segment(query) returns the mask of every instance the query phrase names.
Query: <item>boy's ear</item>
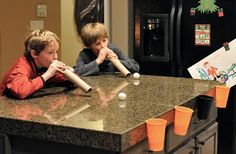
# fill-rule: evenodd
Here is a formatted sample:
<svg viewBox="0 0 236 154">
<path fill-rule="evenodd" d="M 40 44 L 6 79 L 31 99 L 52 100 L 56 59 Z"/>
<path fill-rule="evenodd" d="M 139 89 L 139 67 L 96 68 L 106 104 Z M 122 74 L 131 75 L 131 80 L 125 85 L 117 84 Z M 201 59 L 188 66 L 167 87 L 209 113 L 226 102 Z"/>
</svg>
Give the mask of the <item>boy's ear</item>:
<svg viewBox="0 0 236 154">
<path fill-rule="evenodd" d="M 31 50 L 30 53 L 32 58 L 35 59 L 39 56 L 38 55 L 35 50 Z"/>
</svg>

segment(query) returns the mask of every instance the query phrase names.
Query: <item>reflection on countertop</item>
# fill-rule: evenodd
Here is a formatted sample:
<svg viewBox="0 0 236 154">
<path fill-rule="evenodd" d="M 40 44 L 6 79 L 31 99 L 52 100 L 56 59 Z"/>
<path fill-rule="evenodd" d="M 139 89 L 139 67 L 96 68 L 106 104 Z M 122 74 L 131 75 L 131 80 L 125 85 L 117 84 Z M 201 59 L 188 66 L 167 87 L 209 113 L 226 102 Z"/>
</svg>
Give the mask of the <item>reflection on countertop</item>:
<svg viewBox="0 0 236 154">
<path fill-rule="evenodd" d="M 60 142 L 115 151 L 123 151 L 146 137 L 145 120 L 154 117 L 159 117 L 172 110 L 175 105 L 183 105 L 199 95 L 203 94 L 214 88 L 214 84 L 219 84 L 218 82 L 210 81 L 195 80 L 187 78 L 181 78 L 157 76 L 141 75 L 140 81 L 134 80 L 131 76 L 127 78 L 123 78 L 118 75 L 102 75 L 98 76 L 84 77 L 83 80 L 87 83 L 92 86 L 93 90 L 88 93 L 82 92 L 79 88 L 73 89 L 68 89 L 61 87 L 45 88 L 34 94 L 31 98 L 24 100 L 19 100 L 3 97 L 0 98 L 0 132 L 7 134 L 20 135 L 45 140 Z M 117 96 L 119 92 L 124 92 L 127 96 L 126 100 L 120 101 Z M 32 129 L 35 131 L 27 131 Z"/>
</svg>

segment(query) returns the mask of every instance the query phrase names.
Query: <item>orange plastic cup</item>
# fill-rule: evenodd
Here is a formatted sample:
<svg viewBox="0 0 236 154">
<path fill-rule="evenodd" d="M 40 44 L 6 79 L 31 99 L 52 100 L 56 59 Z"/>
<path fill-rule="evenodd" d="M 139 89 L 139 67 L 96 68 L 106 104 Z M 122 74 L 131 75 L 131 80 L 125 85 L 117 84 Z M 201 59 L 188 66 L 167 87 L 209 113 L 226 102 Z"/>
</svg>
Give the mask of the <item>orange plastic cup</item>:
<svg viewBox="0 0 236 154">
<path fill-rule="evenodd" d="M 149 150 L 154 151 L 159 151 L 163 150 L 164 147 L 165 133 L 167 121 L 163 119 L 159 118 L 152 118 L 147 120 L 146 119 L 147 132 L 149 148 Z"/>
<path fill-rule="evenodd" d="M 221 108 L 225 108 L 227 104 L 229 94 L 230 90 L 230 88 L 222 85 L 217 85 L 215 86 L 216 94 L 215 92 L 216 96 L 215 95 L 216 103 L 216 107 Z"/>
<path fill-rule="evenodd" d="M 183 136 L 186 135 L 189 125 L 190 121 L 192 116 L 193 110 L 187 107 L 179 106 L 175 106 L 175 110 L 174 127 L 174 132 L 175 134 Z"/>
</svg>

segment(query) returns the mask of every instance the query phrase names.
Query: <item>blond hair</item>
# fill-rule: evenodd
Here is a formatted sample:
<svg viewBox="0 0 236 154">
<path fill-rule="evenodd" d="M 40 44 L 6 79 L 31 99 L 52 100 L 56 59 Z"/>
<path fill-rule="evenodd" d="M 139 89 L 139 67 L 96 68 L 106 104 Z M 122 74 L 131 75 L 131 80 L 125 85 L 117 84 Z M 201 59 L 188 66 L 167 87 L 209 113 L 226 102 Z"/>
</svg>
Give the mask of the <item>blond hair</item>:
<svg viewBox="0 0 236 154">
<path fill-rule="evenodd" d="M 39 30 L 34 30 L 26 39 L 24 44 L 25 46 L 25 52 L 24 54 L 26 58 L 32 59 L 30 52 L 32 50 L 33 50 L 38 54 L 43 50 L 44 50 L 47 45 L 52 41 L 54 40 L 58 42 L 59 43 L 60 41 L 57 35 L 54 33 L 50 31 L 46 30 L 42 30 L 38 29 Z"/>
<path fill-rule="evenodd" d="M 81 30 L 81 38 L 85 46 L 89 47 L 94 43 L 96 43 L 98 39 L 108 38 L 108 35 L 105 25 L 101 23 L 96 22 L 94 23 L 89 23 L 84 26 Z"/>
</svg>

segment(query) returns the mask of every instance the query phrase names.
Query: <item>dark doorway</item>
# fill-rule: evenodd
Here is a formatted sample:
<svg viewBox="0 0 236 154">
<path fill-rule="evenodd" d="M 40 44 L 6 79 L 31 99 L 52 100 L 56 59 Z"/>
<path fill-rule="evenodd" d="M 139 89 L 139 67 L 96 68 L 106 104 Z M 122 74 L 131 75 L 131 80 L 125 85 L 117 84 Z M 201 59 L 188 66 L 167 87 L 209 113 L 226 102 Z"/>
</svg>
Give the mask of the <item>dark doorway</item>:
<svg viewBox="0 0 236 154">
<path fill-rule="evenodd" d="M 80 35 L 80 31 L 83 26 L 88 23 L 95 22 L 99 22 L 104 23 L 104 0 L 75 0 L 75 19 L 78 32 Z"/>
</svg>

